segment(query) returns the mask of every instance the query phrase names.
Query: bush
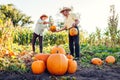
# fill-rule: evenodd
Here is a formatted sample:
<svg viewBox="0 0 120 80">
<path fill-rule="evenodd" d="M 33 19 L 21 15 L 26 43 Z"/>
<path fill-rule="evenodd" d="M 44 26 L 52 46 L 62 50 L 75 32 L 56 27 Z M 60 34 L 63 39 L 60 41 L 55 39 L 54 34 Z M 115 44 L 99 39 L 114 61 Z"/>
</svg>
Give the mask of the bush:
<svg viewBox="0 0 120 80">
<path fill-rule="evenodd" d="M 53 45 L 58 44 L 56 45 L 64 44 L 68 43 L 68 33 L 64 31 L 63 32 L 55 33 L 50 32 L 46 32 L 44 36 L 44 45 Z"/>
<path fill-rule="evenodd" d="M 63 32 L 55 33 L 54 33 L 47 31 L 48 32 L 44 33 L 44 37 L 43 40 L 44 40 L 43 44 L 46 46 L 51 45 L 53 45 L 58 44 L 56 45 L 68 43 L 68 33 L 64 31 Z M 33 34 L 32 30 L 31 30 L 28 28 L 17 28 L 13 30 L 13 39 L 14 43 L 17 43 L 21 45 L 30 44 L 32 40 Z M 38 39 L 36 43 L 37 45 L 38 43 Z"/>
<path fill-rule="evenodd" d="M 22 28 L 20 27 L 13 30 L 13 41 L 14 43 L 23 44 L 21 45 L 26 44 L 30 44 L 32 39 L 32 30 L 31 30 L 28 28 Z"/>
</svg>

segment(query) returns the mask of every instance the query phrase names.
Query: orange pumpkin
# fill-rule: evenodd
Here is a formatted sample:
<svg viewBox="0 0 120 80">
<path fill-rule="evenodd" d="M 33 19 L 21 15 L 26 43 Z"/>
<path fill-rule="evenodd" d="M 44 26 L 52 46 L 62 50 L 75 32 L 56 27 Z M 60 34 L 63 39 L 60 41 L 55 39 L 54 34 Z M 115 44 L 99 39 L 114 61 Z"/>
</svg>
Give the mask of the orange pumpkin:
<svg viewBox="0 0 120 80">
<path fill-rule="evenodd" d="M 54 75 L 63 75 L 67 72 L 68 66 L 68 60 L 64 54 L 53 54 L 49 56 L 47 62 L 47 68 L 50 73 Z"/>
<path fill-rule="evenodd" d="M 0 53 L 0 58 L 3 57 L 4 57 L 4 55 L 1 51 Z"/>
<path fill-rule="evenodd" d="M 5 50 L 1 50 L 0 53 L 0 57 L 4 57 L 4 55 L 5 55 L 7 51 Z"/>
<path fill-rule="evenodd" d="M 7 50 L 2 50 L 2 53 L 5 54 L 7 53 Z"/>
<path fill-rule="evenodd" d="M 9 52 L 9 56 L 15 56 L 14 52 L 10 51 Z"/>
<path fill-rule="evenodd" d="M 115 63 L 115 57 L 113 56 L 107 56 L 105 60 L 107 64 L 108 63 L 113 63 L 111 64 Z"/>
<path fill-rule="evenodd" d="M 0 40 L 0 44 L 3 42 L 1 37 Z"/>
<path fill-rule="evenodd" d="M 46 67 L 45 68 L 45 64 L 44 61 L 40 60 L 36 60 L 38 61 L 34 61 L 31 66 L 32 70 L 33 73 L 36 74 L 40 74 L 44 72 Z"/>
<path fill-rule="evenodd" d="M 19 54 L 22 56 L 23 56 L 29 52 L 23 51 Z"/>
<path fill-rule="evenodd" d="M 76 72 L 77 68 L 77 62 L 75 60 L 69 59 L 68 62 L 68 73 L 72 73 L 71 74 Z"/>
<path fill-rule="evenodd" d="M 69 32 L 70 32 L 70 36 L 76 36 L 78 34 L 78 30 L 75 28 L 71 28 Z"/>
<path fill-rule="evenodd" d="M 91 60 L 92 64 L 98 65 L 102 65 L 103 63 L 103 61 L 99 58 L 94 58 Z"/>
<path fill-rule="evenodd" d="M 65 56 L 69 59 L 74 59 L 74 57 L 72 55 L 68 54 Z"/>
<path fill-rule="evenodd" d="M 49 54 L 44 54 L 40 53 L 35 55 L 34 56 L 34 60 L 43 60 L 46 64 L 48 57 L 51 55 Z"/>
<path fill-rule="evenodd" d="M 50 25 L 50 31 L 55 32 L 56 30 L 56 26 L 52 25 L 51 27 Z"/>
<path fill-rule="evenodd" d="M 62 54 L 66 54 L 65 49 L 60 46 L 55 46 L 52 48 L 50 53 L 53 54 L 58 53 Z"/>
</svg>

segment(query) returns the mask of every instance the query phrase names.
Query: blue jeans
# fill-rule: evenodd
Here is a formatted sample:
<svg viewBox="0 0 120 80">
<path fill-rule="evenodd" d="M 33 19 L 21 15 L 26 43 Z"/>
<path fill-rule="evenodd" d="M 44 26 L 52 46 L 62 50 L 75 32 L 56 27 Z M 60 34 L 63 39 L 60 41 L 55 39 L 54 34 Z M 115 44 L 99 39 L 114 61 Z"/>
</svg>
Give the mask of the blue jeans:
<svg viewBox="0 0 120 80">
<path fill-rule="evenodd" d="M 80 52 L 79 39 L 79 30 L 77 26 L 74 28 L 77 28 L 78 32 L 78 35 L 74 36 L 70 36 L 70 33 L 69 36 L 69 44 L 70 54 L 75 57 L 79 58 L 80 56 Z M 75 51 L 75 55 L 74 53 Z"/>
<path fill-rule="evenodd" d="M 43 43 L 43 36 L 38 35 L 35 33 L 33 33 L 32 45 L 32 49 L 34 53 L 35 51 L 35 45 L 37 37 L 39 38 L 39 47 L 40 53 L 42 53 L 43 45 L 42 41 Z"/>
</svg>

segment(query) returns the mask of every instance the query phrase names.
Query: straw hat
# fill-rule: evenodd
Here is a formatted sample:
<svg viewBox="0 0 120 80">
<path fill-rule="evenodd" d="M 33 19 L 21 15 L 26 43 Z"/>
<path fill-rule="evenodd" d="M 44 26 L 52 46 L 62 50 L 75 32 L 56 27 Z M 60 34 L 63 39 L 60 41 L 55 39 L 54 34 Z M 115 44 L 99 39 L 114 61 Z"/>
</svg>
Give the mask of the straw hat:
<svg viewBox="0 0 120 80">
<path fill-rule="evenodd" d="M 48 17 L 46 14 L 44 14 L 40 16 L 40 18 L 45 17 L 49 18 Z"/>
<path fill-rule="evenodd" d="M 71 9 L 67 7 L 63 7 L 60 11 L 61 14 L 63 11 L 71 11 Z"/>
</svg>

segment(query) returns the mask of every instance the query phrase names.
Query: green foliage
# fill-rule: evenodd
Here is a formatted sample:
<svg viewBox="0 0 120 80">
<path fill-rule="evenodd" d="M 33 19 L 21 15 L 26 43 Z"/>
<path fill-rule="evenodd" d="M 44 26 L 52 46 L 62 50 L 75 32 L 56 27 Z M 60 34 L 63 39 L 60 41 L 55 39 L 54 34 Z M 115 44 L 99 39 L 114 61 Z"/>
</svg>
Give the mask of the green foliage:
<svg viewBox="0 0 120 80">
<path fill-rule="evenodd" d="M 68 43 L 68 35 L 67 37 L 68 33 L 67 32 L 53 33 L 48 31 L 48 33 L 47 31 L 44 35 L 44 39 L 43 42 L 44 46 L 54 45 L 57 44 L 57 45 L 64 44 Z M 13 29 L 13 39 L 14 43 L 17 43 L 22 45 L 25 44 L 23 45 L 27 44 L 30 44 L 32 40 L 33 34 L 32 30 L 31 30 L 28 28 L 19 28 L 21 27 Z M 36 44 L 38 44 L 38 40 L 37 40 Z"/>
<path fill-rule="evenodd" d="M 50 44 L 48 45 L 53 45 L 57 44 L 58 45 L 68 43 L 68 33 L 64 31 L 59 33 L 55 33 L 49 32 L 45 33 L 44 38 L 44 44 L 46 45 Z"/>
<path fill-rule="evenodd" d="M 13 32 L 13 37 L 14 43 L 23 44 L 21 45 L 25 44 L 23 45 L 27 44 L 30 44 L 32 40 L 32 30 L 31 30 L 28 28 L 19 28 L 21 27 L 14 29 Z"/>
<path fill-rule="evenodd" d="M 104 45 L 92 46 L 88 44 L 81 44 L 81 52 L 85 53 L 84 52 L 98 53 L 106 52 L 111 53 L 119 52 L 120 51 L 120 47 L 118 46 L 119 47 L 115 47 L 111 48 L 113 47 L 108 47 Z"/>
<path fill-rule="evenodd" d="M 24 62 L 23 64 L 23 61 L 19 59 L 10 57 L 3 57 L 5 58 L 0 58 L 0 70 L 6 70 L 13 71 L 26 72 L 28 70 L 25 64 Z"/>
<path fill-rule="evenodd" d="M 113 47 L 108 47 L 104 45 L 94 46 L 93 46 L 86 44 L 81 44 L 81 50 L 80 48 L 81 52 L 81 59 L 80 60 L 82 67 L 88 67 L 93 66 L 89 63 L 91 63 L 91 59 L 93 58 L 97 58 L 95 57 L 102 59 L 104 61 L 107 56 L 111 55 L 115 57 L 116 59 L 116 64 L 119 65 L 120 65 L 120 47 L 115 47 L 111 48 Z"/>
<path fill-rule="evenodd" d="M 33 21 L 31 21 L 30 17 L 31 19 L 31 17 L 24 14 L 19 10 L 16 8 L 15 7 L 13 4 L 9 4 L 5 5 L 0 5 L 0 16 L 1 14 L 0 19 L 1 19 L 5 22 L 4 23 L 8 21 L 8 19 L 10 19 L 12 24 L 15 26 L 24 26 L 24 25 L 33 23 Z"/>
<path fill-rule="evenodd" d="M 113 5 L 110 6 L 110 11 L 112 15 L 112 16 L 109 17 L 109 21 L 108 26 L 110 27 L 108 27 L 110 32 L 111 38 L 111 40 L 115 41 L 113 39 L 117 38 L 116 37 L 117 32 L 118 20 L 118 15 L 116 15 L 115 10 L 115 6 Z"/>
</svg>

